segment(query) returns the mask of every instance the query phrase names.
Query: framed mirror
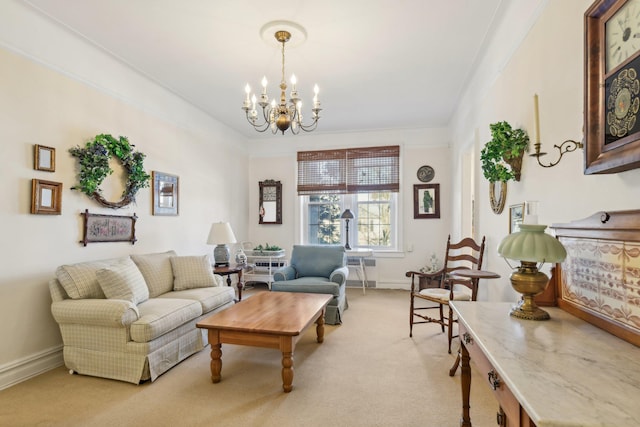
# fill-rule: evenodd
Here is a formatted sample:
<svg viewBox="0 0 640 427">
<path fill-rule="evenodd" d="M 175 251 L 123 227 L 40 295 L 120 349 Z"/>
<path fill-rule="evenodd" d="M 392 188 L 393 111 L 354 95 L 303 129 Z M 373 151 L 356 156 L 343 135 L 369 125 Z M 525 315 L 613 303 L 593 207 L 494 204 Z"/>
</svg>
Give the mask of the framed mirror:
<svg viewBox="0 0 640 427">
<path fill-rule="evenodd" d="M 259 224 L 282 224 L 282 186 L 280 181 L 269 180 L 259 181 Z"/>
</svg>

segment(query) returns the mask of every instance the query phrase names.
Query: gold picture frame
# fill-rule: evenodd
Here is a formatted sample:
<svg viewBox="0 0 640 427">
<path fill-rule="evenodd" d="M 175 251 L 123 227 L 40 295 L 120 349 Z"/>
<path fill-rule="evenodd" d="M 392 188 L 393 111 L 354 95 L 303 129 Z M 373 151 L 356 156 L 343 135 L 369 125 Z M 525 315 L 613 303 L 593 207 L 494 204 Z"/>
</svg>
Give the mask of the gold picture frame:
<svg viewBox="0 0 640 427">
<path fill-rule="evenodd" d="M 36 144 L 34 146 L 34 169 L 37 170 L 51 172 L 55 172 L 55 148 Z"/>
<path fill-rule="evenodd" d="M 152 181 L 153 185 L 152 198 L 152 215 L 175 216 L 179 215 L 179 178 L 178 176 L 156 171 L 152 171 Z"/>
<path fill-rule="evenodd" d="M 63 184 L 58 182 L 48 181 L 36 179 L 32 179 L 31 213 L 33 214 L 56 215 L 61 215 L 62 189 Z"/>
</svg>

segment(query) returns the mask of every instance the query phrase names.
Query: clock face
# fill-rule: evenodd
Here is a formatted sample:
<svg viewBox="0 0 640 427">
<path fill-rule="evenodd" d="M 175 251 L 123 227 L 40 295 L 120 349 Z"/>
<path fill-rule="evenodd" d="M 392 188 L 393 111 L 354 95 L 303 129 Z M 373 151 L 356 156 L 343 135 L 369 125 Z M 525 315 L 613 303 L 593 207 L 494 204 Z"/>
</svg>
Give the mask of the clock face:
<svg viewBox="0 0 640 427">
<path fill-rule="evenodd" d="M 263 187 L 263 201 L 276 201 L 276 187 L 272 186 L 267 186 Z"/>
<path fill-rule="evenodd" d="M 633 133 L 638 117 L 638 113 L 640 109 L 640 82 L 638 79 L 638 74 L 634 66 L 638 62 L 638 58 L 631 63 L 629 68 L 625 68 L 609 79 L 608 79 L 606 105 L 606 121 L 607 123 L 606 136 L 609 143 Z"/>
<path fill-rule="evenodd" d="M 640 50 L 640 0 L 629 0 L 605 23 L 606 57 L 606 71 L 607 73 L 631 57 Z"/>
<path fill-rule="evenodd" d="M 434 169 L 430 166 L 424 166 L 420 167 L 417 172 L 417 178 L 422 182 L 427 182 L 431 181 L 434 177 L 435 173 Z"/>
</svg>

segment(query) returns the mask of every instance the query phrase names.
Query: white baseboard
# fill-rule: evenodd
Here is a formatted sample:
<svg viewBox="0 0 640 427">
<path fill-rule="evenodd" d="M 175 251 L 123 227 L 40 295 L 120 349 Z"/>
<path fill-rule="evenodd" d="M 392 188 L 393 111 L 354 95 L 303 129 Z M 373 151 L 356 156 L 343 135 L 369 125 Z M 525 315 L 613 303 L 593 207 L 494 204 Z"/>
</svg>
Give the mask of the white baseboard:
<svg viewBox="0 0 640 427">
<path fill-rule="evenodd" d="M 64 364 L 62 350 L 62 345 L 57 346 L 29 356 L 4 365 L 0 366 L 0 390 L 8 388 L 14 385 L 27 380 L 40 374 L 63 365 Z"/>
<path fill-rule="evenodd" d="M 410 290 L 410 284 L 405 282 L 401 282 L 383 281 L 379 280 L 376 285 L 376 288 L 381 289 L 395 289 Z"/>
</svg>

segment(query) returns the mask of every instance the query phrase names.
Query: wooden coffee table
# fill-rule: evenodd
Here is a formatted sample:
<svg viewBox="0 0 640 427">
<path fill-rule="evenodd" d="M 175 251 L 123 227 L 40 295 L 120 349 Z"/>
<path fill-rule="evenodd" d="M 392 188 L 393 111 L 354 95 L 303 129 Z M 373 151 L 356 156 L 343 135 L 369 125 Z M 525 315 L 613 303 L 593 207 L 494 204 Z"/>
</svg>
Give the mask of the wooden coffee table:
<svg viewBox="0 0 640 427">
<path fill-rule="evenodd" d="M 292 391 L 293 373 L 293 356 L 295 345 L 301 335 L 311 324 L 316 323 L 317 342 L 322 343 L 324 338 L 324 320 L 325 308 L 333 296 L 326 294 L 292 293 L 288 292 L 264 292 L 257 293 L 227 309 L 202 320 L 195 326 L 208 330 L 208 337 L 211 348 L 211 361 L 210 366 L 212 383 L 218 383 L 221 379 L 222 357 L 221 344 L 223 343 L 279 349 L 282 353 L 282 376 L 284 393 Z"/>
</svg>

